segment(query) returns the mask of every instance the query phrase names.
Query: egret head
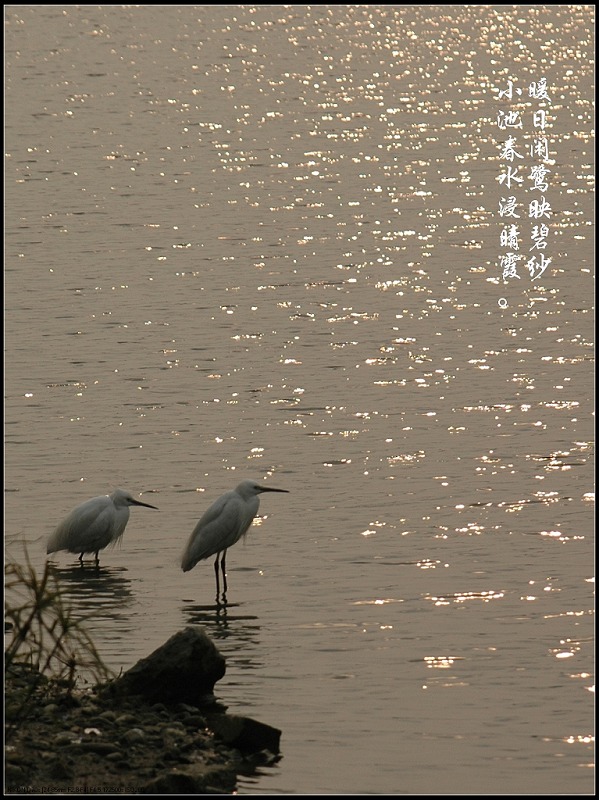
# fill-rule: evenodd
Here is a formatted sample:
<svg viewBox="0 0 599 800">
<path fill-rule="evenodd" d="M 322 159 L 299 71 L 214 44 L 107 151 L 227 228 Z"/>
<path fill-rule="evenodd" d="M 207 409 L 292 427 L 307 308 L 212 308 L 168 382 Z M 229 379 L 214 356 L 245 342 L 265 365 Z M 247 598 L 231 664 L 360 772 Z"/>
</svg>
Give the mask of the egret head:
<svg viewBox="0 0 599 800">
<path fill-rule="evenodd" d="M 238 485 L 235 490 L 242 498 L 247 499 L 253 496 L 256 496 L 264 492 L 283 492 L 288 493 L 288 490 L 270 487 L 252 480 L 245 480 Z"/>
<path fill-rule="evenodd" d="M 133 505 L 141 506 L 159 510 L 155 506 L 145 503 L 134 498 L 130 492 L 120 489 L 116 489 L 110 496 L 116 508 L 121 508 Z"/>
</svg>

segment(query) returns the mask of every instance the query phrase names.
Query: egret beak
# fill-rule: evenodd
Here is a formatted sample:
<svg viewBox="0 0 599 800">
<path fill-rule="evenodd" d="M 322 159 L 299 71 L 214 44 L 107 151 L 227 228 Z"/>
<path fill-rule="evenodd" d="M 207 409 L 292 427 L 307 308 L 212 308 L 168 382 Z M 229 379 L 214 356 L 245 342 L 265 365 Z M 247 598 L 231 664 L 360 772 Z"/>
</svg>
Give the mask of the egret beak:
<svg viewBox="0 0 599 800">
<path fill-rule="evenodd" d="M 289 493 L 289 490 L 275 488 L 271 487 L 264 486 L 260 488 L 262 492 L 265 492 L 269 491 L 272 492 L 280 492 Z"/>
<path fill-rule="evenodd" d="M 159 510 L 158 508 L 154 506 L 134 499 L 131 502 L 136 505 L 145 507 L 150 508 L 155 510 Z"/>
</svg>

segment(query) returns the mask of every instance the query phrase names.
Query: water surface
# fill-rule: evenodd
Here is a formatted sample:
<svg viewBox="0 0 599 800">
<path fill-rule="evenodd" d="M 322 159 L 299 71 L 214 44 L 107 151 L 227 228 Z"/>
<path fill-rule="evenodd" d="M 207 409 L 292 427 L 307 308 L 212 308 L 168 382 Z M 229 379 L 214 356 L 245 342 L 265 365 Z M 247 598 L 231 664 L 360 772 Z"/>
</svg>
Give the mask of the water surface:
<svg viewBox="0 0 599 800">
<path fill-rule="evenodd" d="M 185 625 L 204 625 L 227 658 L 227 673 L 216 689 L 229 708 L 283 729 L 281 763 L 240 785 L 240 793 L 498 793 L 581 794 L 593 791 L 593 249 L 593 12 L 591 6 L 181 6 L 7 6 L 6 11 L 6 553 L 44 566 L 46 536 L 72 506 L 121 485 L 161 510 L 134 509 L 120 548 L 103 552 L 98 570 L 65 553 L 51 557 L 60 578 L 110 666 L 127 669 Z M 550 91 L 550 266 L 540 280 L 502 280 L 500 238 L 498 92 L 510 79 L 525 87 L 545 76 Z M 290 495 L 264 495 L 255 527 L 228 555 L 229 604 L 215 606 L 212 563 L 181 573 L 179 556 L 197 520 L 212 500 L 247 476 L 290 490 Z"/>
</svg>

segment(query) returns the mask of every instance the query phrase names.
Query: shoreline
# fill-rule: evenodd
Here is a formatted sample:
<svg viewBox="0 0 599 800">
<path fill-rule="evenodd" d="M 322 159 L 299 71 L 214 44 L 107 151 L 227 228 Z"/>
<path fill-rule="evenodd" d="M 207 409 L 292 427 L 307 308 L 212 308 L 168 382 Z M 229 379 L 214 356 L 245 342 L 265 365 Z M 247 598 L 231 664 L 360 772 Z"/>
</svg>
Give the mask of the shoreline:
<svg viewBox="0 0 599 800">
<path fill-rule="evenodd" d="M 87 690 L 66 691 L 63 685 L 22 664 L 12 664 L 5 673 L 5 794 L 234 794 L 239 775 L 252 775 L 259 766 L 271 765 L 279 761 L 278 746 L 280 731 L 251 719 L 226 713 L 226 707 L 209 697 L 199 705 L 186 702 L 158 702 L 131 691 L 119 691 L 119 680 Z"/>
</svg>

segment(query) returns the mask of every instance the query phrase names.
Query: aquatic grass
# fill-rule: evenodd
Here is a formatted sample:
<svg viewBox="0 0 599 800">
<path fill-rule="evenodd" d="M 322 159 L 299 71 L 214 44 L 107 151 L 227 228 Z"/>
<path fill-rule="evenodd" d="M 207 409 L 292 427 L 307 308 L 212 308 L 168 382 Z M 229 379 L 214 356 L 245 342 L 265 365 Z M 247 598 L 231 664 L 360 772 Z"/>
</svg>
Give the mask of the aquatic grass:
<svg viewBox="0 0 599 800">
<path fill-rule="evenodd" d="M 6 718 L 9 725 L 16 726 L 36 710 L 40 702 L 51 696 L 58 702 L 70 699 L 82 672 L 88 673 L 95 685 L 115 677 L 111 670 L 105 665 L 84 625 L 86 617 L 76 616 L 61 587 L 51 565 L 47 563 L 39 575 L 25 553 L 25 563 L 8 562 L 5 567 L 5 628 L 11 639 L 5 650 L 5 671 L 14 691 L 13 702 L 7 705 Z"/>
</svg>

